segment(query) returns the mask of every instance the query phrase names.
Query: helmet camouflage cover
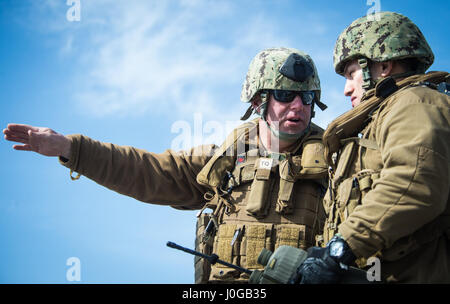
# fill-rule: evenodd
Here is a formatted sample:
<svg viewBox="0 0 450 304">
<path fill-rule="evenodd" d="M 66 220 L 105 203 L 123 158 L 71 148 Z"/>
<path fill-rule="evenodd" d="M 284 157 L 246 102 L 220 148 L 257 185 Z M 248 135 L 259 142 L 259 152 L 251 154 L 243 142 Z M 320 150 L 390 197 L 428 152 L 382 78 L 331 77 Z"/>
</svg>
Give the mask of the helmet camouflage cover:
<svg viewBox="0 0 450 304">
<path fill-rule="evenodd" d="M 423 73 L 430 67 L 434 60 L 434 55 L 425 38 L 417 26 L 409 19 L 401 14 L 390 12 L 379 12 L 374 15 L 370 15 L 359 18 L 353 22 L 341 33 L 336 42 L 334 52 L 334 65 L 336 73 L 343 75 L 345 66 L 348 61 L 364 57 L 374 61 L 379 62 L 409 58 L 417 58 L 419 62 L 418 73 Z"/>
<path fill-rule="evenodd" d="M 316 68 L 313 61 L 309 55 L 299 50 L 291 48 L 270 48 L 262 51 L 256 55 L 250 64 L 247 75 L 242 88 L 241 99 L 244 102 L 250 102 L 258 91 L 266 89 L 292 90 L 297 91 L 316 91 L 317 99 L 320 100 L 320 82 Z M 311 75 L 303 81 L 296 81 L 292 80 L 280 73 L 280 69 L 287 60 L 290 55 L 297 54 L 300 58 L 302 60 L 306 61 L 313 70 Z"/>
</svg>

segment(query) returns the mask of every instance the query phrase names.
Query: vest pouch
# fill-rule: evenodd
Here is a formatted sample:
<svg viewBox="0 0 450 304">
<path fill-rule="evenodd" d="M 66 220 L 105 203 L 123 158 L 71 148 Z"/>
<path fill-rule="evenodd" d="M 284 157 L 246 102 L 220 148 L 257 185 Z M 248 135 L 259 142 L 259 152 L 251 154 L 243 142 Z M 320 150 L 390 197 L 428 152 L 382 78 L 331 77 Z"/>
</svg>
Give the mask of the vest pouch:
<svg viewBox="0 0 450 304">
<path fill-rule="evenodd" d="M 325 221 L 323 235 L 318 242 L 325 244 L 336 234 L 338 227 L 353 211 L 360 202 L 361 200 L 361 191 L 359 190 L 358 183 L 356 178 L 347 178 L 339 184 L 336 192 L 336 196 L 334 200 L 329 199 L 329 188 L 326 194 L 324 201 L 324 205 L 328 205 L 324 208 L 328 210 L 328 216 Z"/>
<path fill-rule="evenodd" d="M 255 176 L 251 186 L 249 195 L 248 196 L 246 209 L 247 213 L 257 218 L 261 218 L 266 216 L 268 212 L 270 206 L 268 198 L 269 191 L 271 186 L 271 181 L 270 177 L 271 173 L 271 168 L 273 160 L 265 158 L 259 158 L 257 161 L 257 168 Z"/>
<path fill-rule="evenodd" d="M 291 246 L 296 248 L 300 248 L 306 250 L 308 246 L 306 239 L 306 225 L 297 225 L 287 224 L 285 225 L 280 225 L 276 227 L 276 234 L 275 251 L 279 247 L 283 245 Z"/>
<path fill-rule="evenodd" d="M 337 226 L 334 220 L 333 221 L 334 217 L 330 218 L 329 216 L 325 221 L 324 227 L 323 234 L 316 237 L 316 245 L 319 247 L 325 247 L 325 246 L 333 237 L 337 232 Z"/>
<path fill-rule="evenodd" d="M 280 185 L 278 197 L 277 202 L 275 209 L 276 212 L 280 214 L 285 215 L 292 214 L 294 209 L 293 203 L 292 200 L 292 195 L 294 183 L 294 181 L 287 180 L 283 179 L 280 179 Z"/>
<path fill-rule="evenodd" d="M 273 224 L 239 224 L 231 223 L 229 224 L 223 224 L 219 226 L 219 231 L 216 237 L 214 252 L 218 255 L 220 259 L 248 269 L 264 269 L 257 261 L 260 253 L 263 248 L 273 251 L 272 240 Z M 212 266 L 210 282 L 247 282 L 249 278 L 249 275 L 217 263 Z"/>
<path fill-rule="evenodd" d="M 263 248 L 273 251 L 273 244 L 272 240 L 273 230 L 274 229 L 272 224 L 249 224 L 245 226 L 245 234 L 242 240 L 241 253 L 241 265 L 246 268 L 251 269 L 262 269 L 264 266 L 258 263 L 258 258 Z"/>
<path fill-rule="evenodd" d="M 241 239 L 243 232 L 243 225 L 233 224 L 222 224 L 220 225 L 215 239 L 213 252 L 223 261 L 237 265 L 241 265 L 240 256 Z M 208 281 L 211 283 L 227 281 L 235 281 L 239 280 L 241 273 L 238 271 L 221 264 L 217 263 L 211 266 L 210 280 Z"/>
<path fill-rule="evenodd" d="M 295 174 L 295 179 L 314 179 L 325 178 L 328 173 L 328 166 L 325 159 L 324 154 L 324 147 L 321 141 L 309 141 L 304 144 L 301 157 L 298 161 L 296 156 L 293 157 L 293 162 L 294 166 L 300 168 L 299 172 Z M 300 166 L 298 166 L 299 160 L 300 161 Z"/>
<path fill-rule="evenodd" d="M 254 160 L 248 160 L 245 164 L 237 166 L 235 170 L 239 170 L 238 174 L 239 178 L 236 177 L 238 176 L 235 176 L 236 180 L 239 180 L 239 184 L 243 184 L 248 183 L 254 180 L 255 176 L 255 169 Z"/>
<path fill-rule="evenodd" d="M 338 225 L 347 219 L 348 216 L 352 213 L 355 208 L 360 202 L 361 197 L 361 193 L 359 189 L 358 181 L 356 177 L 352 177 L 354 178 L 349 178 L 344 180 L 339 186 L 336 193 L 336 199 L 338 206 L 337 210 L 336 210 L 339 214 L 339 222 L 335 223 Z"/>
<path fill-rule="evenodd" d="M 202 241 L 204 231 L 209 221 L 209 214 L 203 212 L 197 220 L 196 229 L 195 250 L 207 255 L 212 255 L 212 241 L 206 242 Z M 195 284 L 202 284 L 207 282 L 209 278 L 211 270 L 211 266 L 209 262 L 205 259 L 195 256 L 194 259 L 194 266 Z"/>
<path fill-rule="evenodd" d="M 338 209 L 340 222 L 345 221 L 358 205 L 361 204 L 363 198 L 372 188 L 373 181 L 379 178 L 379 172 L 370 169 L 366 169 L 359 172 L 351 178 L 346 179 L 339 184 L 336 194 L 336 200 L 338 205 Z M 335 224 L 338 225 L 339 221 Z"/>
<path fill-rule="evenodd" d="M 214 249 L 215 252 L 219 257 L 222 260 L 229 263 L 238 263 L 234 258 L 238 255 L 233 250 L 234 243 L 233 239 L 238 227 L 236 224 L 221 224 L 219 227 L 218 233 L 215 241 L 216 245 Z M 215 267 L 220 268 L 225 268 L 226 266 L 220 264 L 216 264 Z"/>
<path fill-rule="evenodd" d="M 336 180 L 349 175 L 348 174 L 348 172 L 352 163 L 356 153 L 357 147 L 356 143 L 352 140 L 350 140 L 350 141 L 346 143 L 339 156 L 338 164 L 334 174 L 335 177 L 333 181 L 336 184 L 338 184 L 339 180 Z"/>
<path fill-rule="evenodd" d="M 295 181 L 294 176 L 293 178 L 292 173 L 293 169 L 291 168 L 296 166 L 292 162 L 291 164 L 289 156 L 288 158 L 280 162 L 279 166 L 280 184 L 277 201 L 275 209 L 276 212 L 283 215 L 292 214 L 293 210 L 292 194 Z"/>
</svg>

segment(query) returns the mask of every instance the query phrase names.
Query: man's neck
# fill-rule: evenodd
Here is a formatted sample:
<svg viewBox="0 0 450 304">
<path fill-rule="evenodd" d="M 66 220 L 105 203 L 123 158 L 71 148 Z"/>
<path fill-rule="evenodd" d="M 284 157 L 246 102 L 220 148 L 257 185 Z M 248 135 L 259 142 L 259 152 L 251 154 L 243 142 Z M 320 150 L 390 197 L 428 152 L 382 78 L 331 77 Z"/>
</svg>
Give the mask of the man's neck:
<svg viewBox="0 0 450 304">
<path fill-rule="evenodd" d="M 289 141 L 282 140 L 274 135 L 267 124 L 261 118 L 259 121 L 259 134 L 260 142 L 267 151 L 272 152 L 281 153 L 290 152 L 297 142 L 297 140 Z"/>
</svg>

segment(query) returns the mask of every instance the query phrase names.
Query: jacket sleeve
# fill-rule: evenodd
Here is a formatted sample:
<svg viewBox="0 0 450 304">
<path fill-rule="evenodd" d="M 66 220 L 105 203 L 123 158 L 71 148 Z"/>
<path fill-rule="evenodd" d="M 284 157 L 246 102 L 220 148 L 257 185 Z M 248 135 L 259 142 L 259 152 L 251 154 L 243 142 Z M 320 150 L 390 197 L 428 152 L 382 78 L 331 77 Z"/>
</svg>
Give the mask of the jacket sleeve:
<svg viewBox="0 0 450 304">
<path fill-rule="evenodd" d="M 396 241 L 403 237 L 411 235 L 416 231 L 443 213 L 447 207 L 450 183 L 450 130 L 449 97 L 426 88 L 413 88 L 405 92 L 392 101 L 392 105 L 378 122 L 376 129 L 376 140 L 381 154 L 383 166 L 380 173 L 380 178 L 374 181 L 372 188 L 362 200 L 362 204 L 355 208 L 354 212 L 339 226 L 339 231 L 349 244 L 357 256 L 369 257 L 381 249 L 389 248 Z"/>
<path fill-rule="evenodd" d="M 215 145 L 201 146 L 194 148 L 189 151 L 179 152 L 168 150 L 160 154 L 153 153 L 131 147 L 99 142 L 85 136 L 77 134 L 67 136 L 72 140 L 71 158 L 65 162 L 60 157 L 60 163 L 76 172 L 93 180 L 99 184 L 117 192 L 147 203 L 166 205 L 179 209 L 198 209 L 202 207 L 204 202 L 203 195 L 208 189 L 196 183 L 196 175 L 212 156 Z"/>
</svg>

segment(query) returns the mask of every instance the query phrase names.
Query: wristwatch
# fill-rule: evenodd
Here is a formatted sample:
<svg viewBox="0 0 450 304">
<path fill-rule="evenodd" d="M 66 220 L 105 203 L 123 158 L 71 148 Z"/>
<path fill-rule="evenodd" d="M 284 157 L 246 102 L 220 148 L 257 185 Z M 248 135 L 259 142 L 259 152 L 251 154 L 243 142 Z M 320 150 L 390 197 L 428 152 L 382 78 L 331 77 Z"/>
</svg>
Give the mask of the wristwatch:
<svg viewBox="0 0 450 304">
<path fill-rule="evenodd" d="M 356 257 L 353 253 L 346 241 L 338 234 L 336 234 L 330 241 L 327 246 L 329 249 L 329 254 L 335 261 L 339 263 L 342 268 L 346 268 L 349 265 L 355 261 Z"/>
</svg>

